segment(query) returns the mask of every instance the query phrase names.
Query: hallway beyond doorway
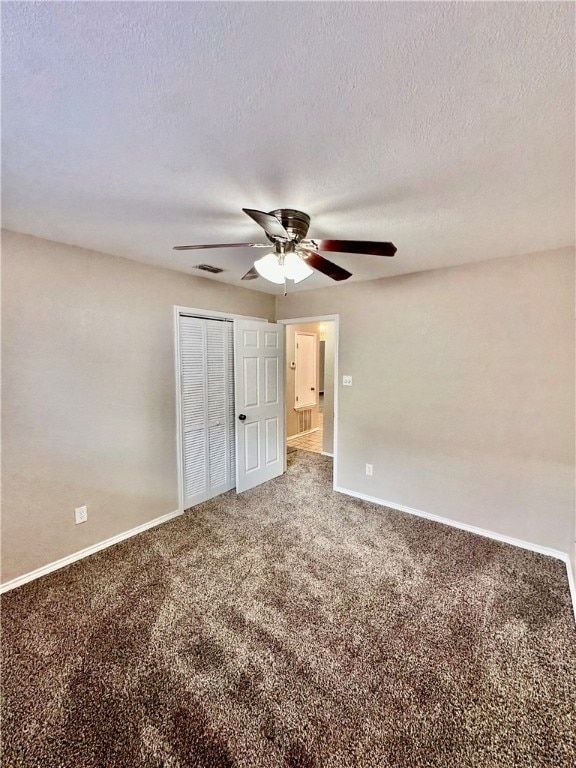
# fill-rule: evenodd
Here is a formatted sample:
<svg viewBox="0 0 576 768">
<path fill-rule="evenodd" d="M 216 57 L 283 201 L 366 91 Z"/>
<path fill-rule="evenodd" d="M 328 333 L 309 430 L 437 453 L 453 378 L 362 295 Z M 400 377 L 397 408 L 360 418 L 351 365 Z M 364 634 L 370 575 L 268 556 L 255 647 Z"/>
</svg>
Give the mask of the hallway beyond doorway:
<svg viewBox="0 0 576 768">
<path fill-rule="evenodd" d="M 285 354 L 286 384 L 285 388 L 286 450 L 288 461 L 302 451 L 334 458 L 334 487 L 336 487 L 337 406 L 338 400 L 337 374 L 338 370 L 338 315 L 323 315 L 325 316 L 294 318 L 278 321 L 286 325 Z M 316 372 L 315 377 L 305 376 L 309 369 L 301 359 L 300 336 L 316 336 L 317 346 L 312 365 Z M 304 343 L 303 349 L 308 350 L 311 344 Z"/>
<path fill-rule="evenodd" d="M 288 438 L 287 443 L 288 448 L 292 447 L 302 450 L 321 454 L 323 451 L 323 414 L 321 411 L 318 415 L 319 425 L 315 431 L 299 436 Z"/>
</svg>

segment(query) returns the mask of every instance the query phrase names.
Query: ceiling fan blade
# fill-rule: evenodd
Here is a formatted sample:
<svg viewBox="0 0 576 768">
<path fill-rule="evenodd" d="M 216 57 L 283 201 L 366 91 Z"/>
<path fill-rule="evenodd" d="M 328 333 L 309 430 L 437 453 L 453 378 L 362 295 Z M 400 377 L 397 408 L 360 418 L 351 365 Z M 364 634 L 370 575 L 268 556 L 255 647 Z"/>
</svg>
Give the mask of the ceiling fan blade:
<svg viewBox="0 0 576 768">
<path fill-rule="evenodd" d="M 330 261 L 326 259 L 316 252 L 304 249 L 298 251 L 306 263 L 311 267 L 337 281 L 345 280 L 352 276 L 351 273 Z"/>
<path fill-rule="evenodd" d="M 212 244 L 192 245 L 174 246 L 172 250 L 187 250 L 204 249 L 223 248 L 246 247 L 260 248 L 261 247 L 272 248 L 271 244 L 259 243 L 228 243 L 224 244 Z"/>
<path fill-rule="evenodd" d="M 260 277 L 260 276 L 255 267 L 253 267 L 240 279 L 245 280 L 252 280 L 257 278 Z"/>
<path fill-rule="evenodd" d="M 282 237 L 289 240 L 290 236 L 279 219 L 272 214 L 270 214 L 253 209 L 242 208 L 242 210 L 264 229 L 267 234 L 273 237 Z"/>
<path fill-rule="evenodd" d="M 315 246 L 321 251 L 371 255 L 392 257 L 396 253 L 397 249 L 393 243 L 389 242 L 361 241 L 347 240 L 314 240 Z"/>
</svg>

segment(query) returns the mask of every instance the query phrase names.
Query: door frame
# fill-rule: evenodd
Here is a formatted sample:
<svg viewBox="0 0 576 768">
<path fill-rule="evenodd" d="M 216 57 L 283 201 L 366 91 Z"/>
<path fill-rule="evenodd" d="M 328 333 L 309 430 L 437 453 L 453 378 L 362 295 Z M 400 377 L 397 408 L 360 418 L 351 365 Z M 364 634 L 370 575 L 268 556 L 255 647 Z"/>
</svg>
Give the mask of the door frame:
<svg viewBox="0 0 576 768">
<path fill-rule="evenodd" d="M 338 376 L 339 366 L 339 338 L 340 314 L 332 314 L 328 315 L 310 316 L 275 320 L 277 324 L 287 325 L 302 324 L 320 322 L 334 322 L 334 413 L 333 436 L 333 489 L 339 488 L 337 480 L 338 460 L 338 424 L 339 402 L 339 380 Z M 285 466 L 284 470 L 286 471 L 286 452 L 285 455 Z M 284 418 L 286 421 L 286 416 L 284 412 Z"/>
<path fill-rule="evenodd" d="M 224 320 L 233 321 L 237 319 L 250 320 L 262 322 L 270 322 L 267 318 L 247 316 L 232 313 L 173 305 L 173 314 L 174 356 L 176 392 L 176 437 L 178 510 L 181 515 L 184 511 L 184 478 L 182 432 L 182 408 L 180 339 L 179 330 L 180 316 L 190 316 L 203 319 Z"/>
</svg>

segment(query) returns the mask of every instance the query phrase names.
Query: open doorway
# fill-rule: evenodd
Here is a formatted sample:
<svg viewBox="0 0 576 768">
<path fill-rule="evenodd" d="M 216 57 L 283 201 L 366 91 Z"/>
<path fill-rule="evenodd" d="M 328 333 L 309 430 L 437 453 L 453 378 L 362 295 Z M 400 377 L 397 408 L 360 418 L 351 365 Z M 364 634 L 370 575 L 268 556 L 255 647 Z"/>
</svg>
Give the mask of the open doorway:
<svg viewBox="0 0 576 768">
<path fill-rule="evenodd" d="M 285 369 L 286 445 L 288 454 L 299 450 L 331 456 L 335 455 L 335 380 L 337 349 L 337 316 L 284 320 L 280 322 L 286 325 L 286 337 L 285 341 L 286 361 Z"/>
</svg>

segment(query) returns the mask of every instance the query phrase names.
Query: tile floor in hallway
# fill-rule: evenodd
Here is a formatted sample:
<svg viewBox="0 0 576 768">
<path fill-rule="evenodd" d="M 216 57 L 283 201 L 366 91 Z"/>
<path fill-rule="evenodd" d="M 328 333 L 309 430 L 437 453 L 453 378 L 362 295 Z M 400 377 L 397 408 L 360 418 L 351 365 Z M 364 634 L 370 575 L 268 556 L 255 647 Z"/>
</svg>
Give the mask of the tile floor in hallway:
<svg viewBox="0 0 576 768">
<path fill-rule="evenodd" d="M 291 439 L 287 441 L 287 446 L 306 451 L 318 453 L 322 453 L 323 433 L 323 427 L 322 422 L 323 414 L 319 413 L 320 420 L 319 429 L 313 432 L 297 437 Z"/>
</svg>

